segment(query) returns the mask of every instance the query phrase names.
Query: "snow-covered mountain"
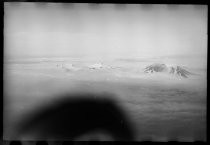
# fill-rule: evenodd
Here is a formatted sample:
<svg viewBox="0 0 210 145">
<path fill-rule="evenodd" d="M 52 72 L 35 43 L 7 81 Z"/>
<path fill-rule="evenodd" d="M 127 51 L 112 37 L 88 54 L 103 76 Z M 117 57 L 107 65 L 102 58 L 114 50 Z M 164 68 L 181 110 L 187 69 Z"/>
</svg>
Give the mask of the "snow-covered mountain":
<svg viewBox="0 0 210 145">
<path fill-rule="evenodd" d="M 169 70 L 170 75 L 171 74 L 174 74 L 179 76 L 187 78 L 189 75 L 192 75 L 192 73 L 188 71 L 183 67 L 179 66 L 173 66 L 169 67 L 170 72 Z"/>
<path fill-rule="evenodd" d="M 150 65 L 145 68 L 144 72 L 148 73 L 159 72 L 166 72 L 168 69 L 166 65 L 164 64 L 157 63 Z"/>
<path fill-rule="evenodd" d="M 187 70 L 186 69 L 186 68 L 182 66 L 174 65 L 167 66 L 166 64 L 154 63 L 154 64 L 147 66 L 144 70 L 145 73 L 156 73 L 158 72 L 171 74 L 182 77 L 187 78 L 189 77 L 187 76 L 194 74 L 192 73 Z"/>
</svg>

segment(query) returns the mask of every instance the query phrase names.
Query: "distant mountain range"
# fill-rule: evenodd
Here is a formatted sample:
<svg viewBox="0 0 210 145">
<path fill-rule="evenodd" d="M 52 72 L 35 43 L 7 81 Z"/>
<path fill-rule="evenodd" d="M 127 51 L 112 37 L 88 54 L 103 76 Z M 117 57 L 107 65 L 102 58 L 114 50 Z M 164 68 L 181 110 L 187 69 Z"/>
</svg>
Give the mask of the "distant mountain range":
<svg viewBox="0 0 210 145">
<path fill-rule="evenodd" d="M 157 63 L 150 65 L 145 68 L 144 71 L 146 73 L 155 73 L 159 72 L 163 73 L 164 72 L 169 74 L 173 74 L 181 77 L 188 78 L 189 75 L 193 75 L 194 74 L 190 72 L 184 67 L 176 65 L 172 66 L 168 66 L 165 64 L 164 64 Z"/>
</svg>

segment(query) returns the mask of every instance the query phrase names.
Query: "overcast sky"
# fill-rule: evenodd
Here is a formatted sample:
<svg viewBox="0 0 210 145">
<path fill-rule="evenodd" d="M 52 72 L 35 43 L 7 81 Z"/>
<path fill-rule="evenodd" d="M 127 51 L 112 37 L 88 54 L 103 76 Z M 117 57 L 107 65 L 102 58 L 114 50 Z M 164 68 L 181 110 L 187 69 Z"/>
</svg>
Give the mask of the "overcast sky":
<svg viewBox="0 0 210 145">
<path fill-rule="evenodd" d="M 70 5 L 66 4 L 62 5 L 58 3 L 54 4 L 14 3 L 5 3 L 4 18 L 4 28 L 5 56 L 80 56 L 95 56 L 102 57 L 119 55 L 122 56 L 134 56 L 138 57 L 170 55 L 206 55 L 207 51 L 207 6 L 179 5 L 180 6 L 157 5 L 122 5 L 102 4 L 98 5 L 78 4 Z"/>
</svg>

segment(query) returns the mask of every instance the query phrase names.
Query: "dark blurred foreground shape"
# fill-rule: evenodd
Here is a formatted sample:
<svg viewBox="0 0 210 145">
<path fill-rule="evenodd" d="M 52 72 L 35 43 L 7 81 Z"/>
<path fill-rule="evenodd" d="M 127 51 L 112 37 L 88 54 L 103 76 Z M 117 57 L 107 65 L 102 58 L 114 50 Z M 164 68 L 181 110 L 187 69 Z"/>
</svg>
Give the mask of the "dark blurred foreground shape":
<svg viewBox="0 0 210 145">
<path fill-rule="evenodd" d="M 112 141 L 133 141 L 134 139 L 133 129 L 125 112 L 122 108 L 118 106 L 116 101 L 110 98 L 114 98 L 114 96 L 102 94 L 82 94 L 71 94 L 64 97 L 62 96 L 57 96 L 57 98 L 64 98 L 55 101 L 54 105 L 50 105 L 33 112 L 19 124 L 18 135 L 23 136 L 32 134 L 35 135 L 37 140 L 77 140 L 79 137 L 92 132 L 104 132 L 110 136 Z M 93 138 L 90 140 L 98 140 L 97 138 Z M 105 138 L 101 140 L 106 140 Z"/>
</svg>

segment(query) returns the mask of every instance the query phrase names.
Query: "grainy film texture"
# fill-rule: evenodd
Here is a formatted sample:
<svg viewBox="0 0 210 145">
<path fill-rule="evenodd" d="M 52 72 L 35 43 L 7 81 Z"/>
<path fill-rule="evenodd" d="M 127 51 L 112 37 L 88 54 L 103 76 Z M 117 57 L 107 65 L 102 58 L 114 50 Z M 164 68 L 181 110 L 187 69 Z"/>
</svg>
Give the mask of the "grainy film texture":
<svg viewBox="0 0 210 145">
<path fill-rule="evenodd" d="M 207 56 L 207 5 L 174 5 L 106 4 L 48 3 L 14 3 L 4 2 L 4 9 L 4 133 L 4 140 L 11 140 L 15 139 L 22 140 L 112 140 L 151 141 L 206 141 Z"/>
</svg>

